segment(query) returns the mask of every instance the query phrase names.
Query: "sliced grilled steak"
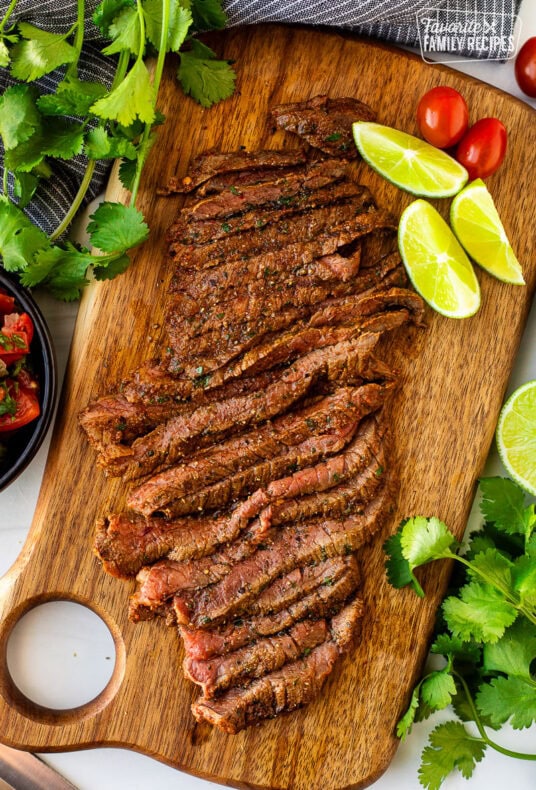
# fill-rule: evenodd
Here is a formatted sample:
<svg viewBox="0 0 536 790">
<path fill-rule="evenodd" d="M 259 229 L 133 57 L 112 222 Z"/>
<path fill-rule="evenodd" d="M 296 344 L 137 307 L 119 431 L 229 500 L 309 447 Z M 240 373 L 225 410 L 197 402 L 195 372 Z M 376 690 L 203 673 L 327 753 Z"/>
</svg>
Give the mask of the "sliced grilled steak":
<svg viewBox="0 0 536 790">
<path fill-rule="evenodd" d="M 352 133 L 352 123 L 362 120 L 369 121 L 375 120 L 376 115 L 370 107 L 356 99 L 349 98 L 331 99 L 326 96 L 318 96 L 304 102 L 280 105 L 271 109 L 271 114 L 279 127 L 298 135 L 313 147 L 333 156 L 357 157 L 357 152 Z"/>
<path fill-rule="evenodd" d="M 170 247 L 170 255 L 173 262 L 184 272 L 193 269 L 207 272 L 228 262 L 244 260 L 250 257 L 273 252 L 283 246 L 311 241 L 320 234 L 326 234 L 334 225 L 350 222 L 357 216 L 372 209 L 373 205 L 366 191 L 362 195 L 353 199 L 337 200 L 333 204 L 309 209 L 300 213 L 284 212 L 290 215 L 268 222 L 264 214 L 261 220 L 258 211 L 251 215 L 247 212 L 243 217 L 244 224 L 250 221 L 257 223 L 250 231 L 241 226 L 240 232 L 227 234 L 213 241 L 202 244 L 186 243 L 173 241 Z M 172 282 L 173 291 L 180 286 L 180 277 L 178 273 Z M 339 185 L 331 191 L 339 193 L 343 190 L 343 185 Z M 277 214 L 283 215 L 282 209 Z M 266 220 L 266 224 L 260 225 Z"/>
<path fill-rule="evenodd" d="M 341 387 L 334 393 L 296 412 L 279 417 L 254 431 L 231 438 L 213 448 L 204 450 L 189 457 L 187 462 L 175 466 L 151 478 L 129 494 L 127 502 L 130 508 L 146 514 L 159 510 L 170 501 L 231 476 L 237 472 L 272 458 L 310 438 L 348 425 L 359 414 L 354 408 L 349 410 L 348 405 L 360 403 L 361 395 L 355 388 Z"/>
<path fill-rule="evenodd" d="M 312 650 L 308 655 L 296 661 L 286 664 L 279 670 L 268 674 L 244 687 L 233 688 L 216 699 L 202 698 L 192 705 L 192 712 L 198 721 L 207 721 L 226 732 L 235 733 L 249 725 L 283 712 L 293 710 L 312 701 L 319 693 L 327 677 L 331 672 L 339 655 L 349 650 L 356 635 L 362 612 L 358 601 L 347 605 L 337 617 L 337 622 L 330 622 L 330 639 Z"/>
<path fill-rule="evenodd" d="M 355 515 L 343 520 L 323 519 L 287 528 L 277 533 L 265 549 L 256 551 L 252 556 L 236 563 L 231 571 L 221 581 L 190 595 L 181 593 L 175 596 L 174 605 L 179 623 L 191 623 L 198 627 L 209 624 L 216 625 L 242 613 L 247 613 L 249 605 L 267 585 L 280 575 L 287 573 L 294 567 L 354 551 L 366 542 L 382 525 L 388 499 L 385 486 L 375 500 L 369 504 L 362 515 Z"/>
<path fill-rule="evenodd" d="M 231 190 L 206 197 L 182 209 L 181 221 L 194 222 L 210 219 L 226 219 L 240 214 L 255 207 L 260 207 L 272 205 L 285 206 L 293 203 L 297 205 L 304 202 L 310 192 L 341 180 L 346 176 L 346 162 L 328 160 L 308 163 L 304 169 L 273 181 L 250 185 L 244 185 L 238 190 Z"/>
<path fill-rule="evenodd" d="M 271 297 L 256 288 L 246 288 L 243 293 L 237 294 L 235 300 L 221 305 L 209 304 L 189 321 L 184 317 L 173 322 L 175 336 L 182 322 L 183 327 L 182 340 L 173 343 L 173 353 L 180 356 L 185 375 L 195 379 L 199 368 L 208 373 L 273 337 L 273 333 L 292 328 L 296 331 L 302 324 L 306 324 L 307 318 L 326 302 L 351 294 L 365 294 L 372 290 L 366 287 L 370 277 L 364 276 L 347 281 L 335 281 L 314 284 L 303 282 L 274 289 Z M 343 314 L 339 323 L 354 323 L 361 313 L 357 310 L 350 316 Z M 377 290 L 385 289 L 393 278 L 387 273 L 384 281 L 379 280 Z M 396 282 L 400 282 L 400 272 L 391 272 Z"/>
<path fill-rule="evenodd" d="M 229 515 L 214 517 L 171 519 L 146 517 L 130 512 L 111 515 L 96 522 L 95 550 L 106 571 L 114 576 L 127 577 L 135 574 L 145 565 L 168 555 L 176 562 L 210 555 L 219 545 L 236 539 L 252 518 L 259 517 L 265 530 L 285 523 L 311 518 L 318 515 L 335 516 L 349 515 L 366 502 L 371 501 L 380 485 L 384 461 L 380 430 L 374 419 L 365 420 L 356 437 L 344 452 L 314 467 L 308 467 L 290 477 L 271 482 L 266 489 L 259 489 Z"/>
<path fill-rule="evenodd" d="M 298 568 L 277 580 L 264 590 L 258 600 L 259 613 L 246 619 L 237 618 L 229 626 L 197 629 L 180 624 L 179 630 L 184 642 L 186 657 L 201 660 L 234 651 L 260 638 L 283 631 L 302 619 L 309 618 L 315 619 L 330 616 L 340 609 L 341 605 L 355 592 L 360 582 L 360 573 L 356 558 L 352 555 L 347 557 L 338 557 L 322 562 L 317 565 Z M 261 599 L 266 597 L 269 601 L 268 606 L 261 607 Z"/>
<path fill-rule="evenodd" d="M 309 223 L 319 223 L 327 209 L 335 205 L 340 209 L 344 206 L 351 206 L 353 210 L 344 212 L 350 217 L 375 206 L 372 197 L 367 188 L 345 178 L 338 167 L 334 182 L 311 190 L 301 191 L 292 198 L 283 198 L 277 202 L 258 206 L 248 205 L 244 208 L 243 200 L 239 200 L 248 190 L 269 192 L 296 181 L 296 174 L 277 183 L 263 183 L 240 190 L 233 188 L 205 200 L 242 207 L 241 213 L 224 217 L 198 219 L 182 212 L 169 231 L 171 257 L 182 269 L 190 267 L 184 247 L 189 248 L 193 245 L 203 250 L 205 258 L 215 242 L 225 239 L 231 240 L 237 234 L 248 238 L 234 239 L 232 247 L 239 243 L 243 253 L 251 254 L 259 241 L 264 249 L 277 248 L 300 238 L 293 233 L 292 225 L 303 214 Z M 194 268 L 208 269 L 217 264 L 205 260 L 203 266 Z M 260 242 L 267 232 L 273 243 L 266 248 L 266 241 Z"/>
<path fill-rule="evenodd" d="M 259 640 L 256 642 L 229 654 L 203 661 L 199 661 L 188 658 L 183 662 L 184 675 L 200 686 L 206 699 L 212 698 L 218 693 L 251 678 L 258 678 L 281 667 L 286 663 L 297 660 L 303 655 L 308 655 L 314 647 L 325 642 L 328 637 L 328 625 L 324 619 L 300 621 L 290 628 L 288 632 Z"/>
<path fill-rule="evenodd" d="M 231 503 L 238 498 L 251 493 L 272 479 L 288 474 L 293 470 L 317 463 L 320 459 L 338 452 L 349 442 L 356 428 L 358 419 L 335 432 L 309 438 L 298 445 L 289 448 L 273 458 L 254 465 L 216 483 L 179 498 L 171 500 L 157 512 L 168 518 L 204 510 L 217 510 Z"/>
<path fill-rule="evenodd" d="M 363 378 L 360 372 L 367 363 L 367 355 L 350 340 L 328 348 L 316 350 L 295 361 L 264 390 L 199 407 L 191 415 L 175 417 L 145 436 L 135 440 L 130 447 L 113 445 L 103 450 L 100 461 L 110 474 L 123 474 L 124 479 L 128 480 L 148 474 L 160 466 L 170 466 L 191 450 L 194 443 L 203 446 L 222 438 L 231 431 L 259 424 L 286 411 L 309 391 L 312 385 L 320 379 L 342 382 Z M 368 392 L 377 394 L 377 385 L 370 385 Z"/>
<path fill-rule="evenodd" d="M 303 151 L 283 151 L 273 150 L 249 152 L 242 150 L 230 152 L 222 152 L 214 150 L 204 153 L 193 160 L 189 169 L 188 175 L 184 179 L 171 178 L 167 189 L 160 191 L 166 193 L 189 192 L 212 177 L 225 173 L 236 173 L 254 168 L 275 170 L 279 168 L 306 164 L 307 158 Z"/>
<path fill-rule="evenodd" d="M 209 510 L 219 510 L 238 498 L 248 494 L 282 476 L 315 463 L 322 458 L 340 451 L 352 438 L 361 419 L 381 408 L 389 391 L 386 385 L 368 384 L 352 392 L 347 402 L 347 414 L 333 415 L 334 424 L 322 433 L 315 433 L 294 446 L 281 444 L 279 449 L 271 447 L 267 458 L 255 461 L 210 485 L 198 487 L 193 491 L 174 498 L 173 491 L 173 472 L 159 477 L 158 486 L 144 486 L 129 498 L 128 505 L 148 516 L 154 513 L 170 517 Z"/>
</svg>

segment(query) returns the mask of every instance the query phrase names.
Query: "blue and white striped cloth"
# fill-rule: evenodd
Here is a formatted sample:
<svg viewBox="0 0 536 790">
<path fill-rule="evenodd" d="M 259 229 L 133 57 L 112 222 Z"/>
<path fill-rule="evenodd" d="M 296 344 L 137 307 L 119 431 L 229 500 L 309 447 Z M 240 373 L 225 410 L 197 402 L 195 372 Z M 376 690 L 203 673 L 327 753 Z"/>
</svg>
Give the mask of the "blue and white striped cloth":
<svg viewBox="0 0 536 790">
<path fill-rule="evenodd" d="M 403 45 L 422 47 L 427 18 L 440 24 L 455 25 L 461 21 L 462 26 L 470 19 L 477 19 L 487 31 L 490 47 L 475 46 L 474 41 L 459 53 L 465 57 L 501 59 L 507 56 L 504 44 L 512 35 L 521 0 L 222 0 L 231 26 L 272 22 L 330 26 L 352 30 L 364 35 Z M 85 159 L 81 156 L 71 161 L 58 163 L 51 178 L 41 184 L 26 211 L 34 223 L 49 233 L 58 226 L 72 201 L 86 166 Z M 76 0 L 19 0 L 10 21 L 24 20 L 49 31 L 66 31 L 76 21 Z M 98 0 L 87 0 L 86 47 L 80 65 L 80 78 L 111 84 L 116 65 L 101 54 L 98 46 L 99 32 L 90 20 Z M 108 162 L 98 163 L 88 196 L 88 201 L 100 193 L 109 169 Z M 1 93 L 13 82 L 7 70 L 0 68 L 0 89 Z M 42 91 L 52 90 L 56 75 L 48 75 L 38 82 Z M 9 0 L 0 0 L 0 19 L 5 13 Z M 3 172 L 3 156 L 0 165 L 0 179 Z"/>
</svg>

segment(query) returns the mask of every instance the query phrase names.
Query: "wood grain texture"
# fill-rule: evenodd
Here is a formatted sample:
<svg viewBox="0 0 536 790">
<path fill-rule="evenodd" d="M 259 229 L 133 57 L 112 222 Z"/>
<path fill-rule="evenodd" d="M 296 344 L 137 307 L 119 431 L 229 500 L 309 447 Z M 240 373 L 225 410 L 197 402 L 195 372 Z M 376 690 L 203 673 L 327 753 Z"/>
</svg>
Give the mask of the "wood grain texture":
<svg viewBox="0 0 536 790">
<path fill-rule="evenodd" d="M 536 197 L 533 185 L 533 156 L 536 145 L 535 113 L 528 106 L 481 83 L 402 52 L 328 32 L 274 26 L 230 31 L 215 38 L 216 46 L 238 66 L 237 92 L 233 98 L 205 112 L 177 90 L 171 67 L 163 83 L 161 107 L 167 117 L 146 169 L 139 201 L 151 224 L 151 240 L 138 250 L 129 272 L 111 283 L 91 285 L 82 301 L 56 428 L 33 525 L 18 562 L 0 582 L 0 739 L 12 746 L 44 752 L 107 745 L 124 746 L 139 750 L 193 774 L 243 788 L 364 788 L 386 769 L 395 751 L 394 727 L 424 658 L 436 607 L 447 581 L 448 567 L 435 565 L 423 578 L 428 595 L 422 602 L 410 591 L 395 591 L 385 583 L 381 545 L 386 533 L 362 555 L 366 570 L 364 638 L 359 649 L 339 663 L 318 700 L 307 708 L 231 737 L 195 723 L 189 708 L 198 691 L 182 678 L 180 645 L 174 631 L 161 624 L 127 622 L 127 598 L 132 586 L 105 576 L 91 550 L 94 520 L 101 512 L 123 506 L 125 493 L 121 483 L 104 479 L 76 423 L 78 410 L 148 356 L 156 354 L 162 337 L 162 310 L 169 273 L 163 265 L 165 249 L 164 233 L 180 205 L 180 197 L 156 198 L 155 187 L 186 171 L 190 157 L 214 145 L 222 149 L 294 146 L 296 142 L 271 127 L 266 110 L 275 103 L 308 98 L 324 92 L 332 96 L 353 95 L 375 107 L 380 121 L 414 133 L 414 111 L 421 93 L 437 84 L 451 85 L 465 94 L 474 120 L 491 114 L 502 118 L 509 131 L 509 151 L 503 167 L 488 183 L 524 268 L 526 288 L 504 285 L 479 271 L 483 306 L 476 316 L 461 323 L 430 313 L 428 329 L 409 336 L 403 350 L 387 349 L 392 361 L 401 368 L 401 386 L 393 404 L 391 464 L 399 476 L 399 502 L 388 529 L 393 531 L 402 517 L 418 513 L 440 516 L 461 536 L 474 494 L 476 479 L 484 464 L 536 282 L 536 263 L 532 246 Z M 86 604 L 103 617 L 115 637 L 117 657 L 113 680 L 97 699 L 73 711 L 52 711 L 34 705 L 17 692 L 6 669 L 6 641 L 15 621 L 34 604 L 53 599 L 70 599 Z M 412 200 L 360 164 L 360 174 L 383 205 L 398 213 Z M 109 197 L 122 197 L 113 180 Z M 446 215 L 448 200 L 436 203 Z"/>
</svg>

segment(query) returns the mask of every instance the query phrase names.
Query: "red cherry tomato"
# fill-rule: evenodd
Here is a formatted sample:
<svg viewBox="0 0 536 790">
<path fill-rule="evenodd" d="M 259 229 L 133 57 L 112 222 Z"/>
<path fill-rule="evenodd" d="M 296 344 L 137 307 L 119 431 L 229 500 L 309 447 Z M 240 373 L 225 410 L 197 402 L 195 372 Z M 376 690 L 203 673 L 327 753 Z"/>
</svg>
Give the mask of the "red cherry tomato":
<svg viewBox="0 0 536 790">
<path fill-rule="evenodd" d="M 456 159 L 468 170 L 470 181 L 479 178 L 483 179 L 493 174 L 500 166 L 505 156 L 507 144 L 507 131 L 501 121 L 495 118 L 483 118 L 473 125 L 459 143 L 456 153 Z"/>
<path fill-rule="evenodd" d="M 468 128 L 468 109 L 464 98 L 455 89 L 445 86 L 438 86 L 425 93 L 419 103 L 417 110 L 417 121 L 422 136 L 430 143 L 439 148 L 448 148 L 459 142 Z"/>
<path fill-rule="evenodd" d="M 516 58 L 515 65 L 515 77 L 520 88 L 528 97 L 536 98 L 536 37 L 532 37 L 526 41 L 520 50 Z"/>
</svg>

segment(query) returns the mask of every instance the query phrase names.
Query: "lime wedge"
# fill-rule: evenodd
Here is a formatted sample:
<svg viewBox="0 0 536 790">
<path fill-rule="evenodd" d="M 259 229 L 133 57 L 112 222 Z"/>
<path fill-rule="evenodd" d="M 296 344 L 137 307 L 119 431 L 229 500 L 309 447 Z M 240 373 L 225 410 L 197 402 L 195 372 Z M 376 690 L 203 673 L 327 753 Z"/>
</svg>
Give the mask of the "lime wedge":
<svg viewBox="0 0 536 790">
<path fill-rule="evenodd" d="M 536 495 L 536 380 L 532 380 L 518 388 L 510 397 L 501 410 L 496 433 L 496 439 L 500 457 L 507 471 L 514 480 L 531 494 Z"/>
<path fill-rule="evenodd" d="M 467 182 L 468 174 L 464 167 L 443 151 L 420 139 L 395 129 L 372 122 L 355 122 L 352 127 L 355 143 L 363 159 L 375 170 L 392 183 L 404 190 L 416 195 L 430 197 L 447 197 L 457 194 Z"/>
<path fill-rule="evenodd" d="M 455 318 L 465 318 L 474 314 L 480 306 L 480 288 L 473 267 L 449 226 L 437 211 L 426 200 L 416 200 L 405 209 L 400 220 L 398 235 L 398 243 L 400 252 L 409 277 L 415 288 L 429 305 L 444 316 Z"/>
<path fill-rule="evenodd" d="M 478 178 L 459 193 L 452 202 L 450 217 L 452 227 L 459 240 L 469 255 L 484 269 L 502 281 L 519 285 L 524 284 L 521 267 L 513 251 L 490 193 L 482 180 Z"/>
</svg>

